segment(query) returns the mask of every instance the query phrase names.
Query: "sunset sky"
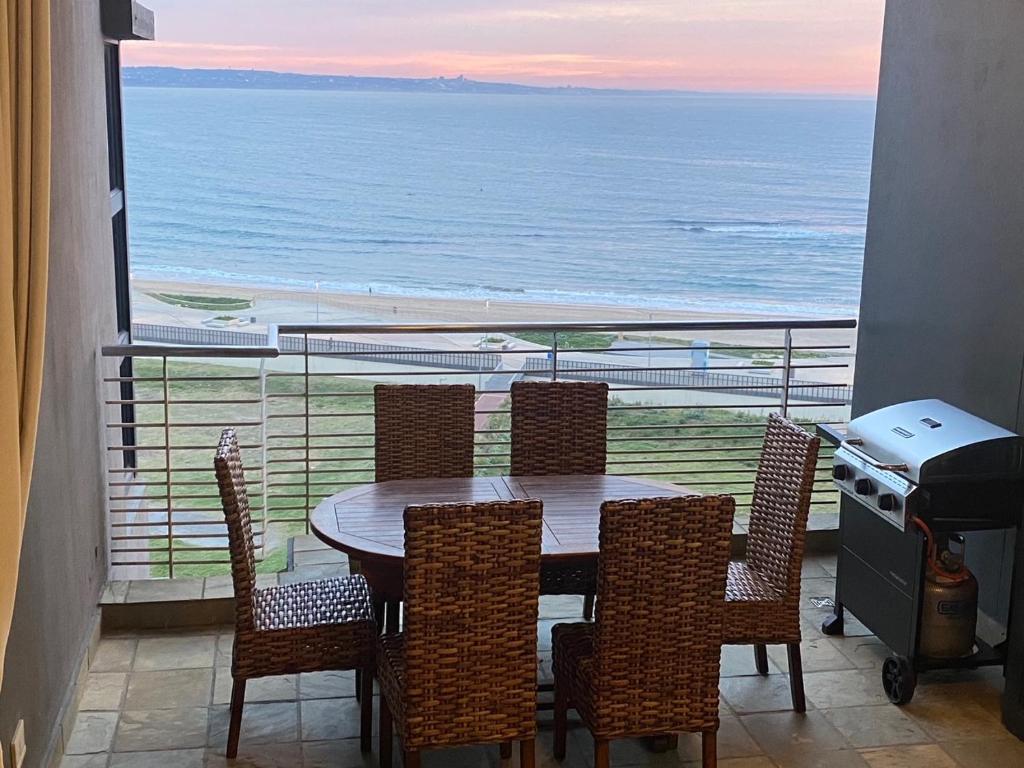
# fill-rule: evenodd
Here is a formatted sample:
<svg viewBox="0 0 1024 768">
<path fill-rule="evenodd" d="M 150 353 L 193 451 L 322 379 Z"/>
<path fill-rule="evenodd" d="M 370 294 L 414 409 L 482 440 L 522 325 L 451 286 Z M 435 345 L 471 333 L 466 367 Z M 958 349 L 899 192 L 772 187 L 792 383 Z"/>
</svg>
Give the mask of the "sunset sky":
<svg viewBox="0 0 1024 768">
<path fill-rule="evenodd" d="M 125 45 L 124 64 L 248 68 L 310 73 L 423 77 L 464 75 L 474 79 L 537 84 L 734 91 L 871 94 L 876 90 L 884 0 L 489 0 L 145 0 L 156 13 L 157 41 Z"/>
</svg>

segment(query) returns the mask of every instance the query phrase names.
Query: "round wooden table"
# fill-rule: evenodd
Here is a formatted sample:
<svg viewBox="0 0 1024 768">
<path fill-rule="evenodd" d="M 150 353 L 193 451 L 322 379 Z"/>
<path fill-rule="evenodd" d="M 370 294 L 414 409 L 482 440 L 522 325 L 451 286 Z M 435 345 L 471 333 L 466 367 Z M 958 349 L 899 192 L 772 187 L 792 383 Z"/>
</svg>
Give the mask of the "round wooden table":
<svg viewBox="0 0 1024 768">
<path fill-rule="evenodd" d="M 375 600 L 396 605 L 402 598 L 404 543 L 404 509 L 412 505 L 535 498 L 543 501 L 542 562 L 576 560 L 595 561 L 598 553 L 599 513 L 603 501 L 645 497 L 690 495 L 694 492 L 684 487 L 646 478 L 599 475 L 569 475 L 559 476 L 482 477 L 391 481 L 355 487 L 327 498 L 318 505 L 311 516 L 311 529 L 321 541 L 359 561 L 360 569 L 373 590 Z"/>
</svg>

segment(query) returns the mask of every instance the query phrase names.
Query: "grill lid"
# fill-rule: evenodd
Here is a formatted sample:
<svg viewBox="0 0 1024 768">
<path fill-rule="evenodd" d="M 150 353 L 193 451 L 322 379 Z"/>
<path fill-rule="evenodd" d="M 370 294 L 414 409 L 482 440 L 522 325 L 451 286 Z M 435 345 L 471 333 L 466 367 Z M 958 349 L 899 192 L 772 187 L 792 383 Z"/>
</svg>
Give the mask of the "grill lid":
<svg viewBox="0 0 1024 768">
<path fill-rule="evenodd" d="M 928 399 L 901 403 L 873 411 L 849 422 L 847 443 L 880 464 L 906 465 L 906 469 L 898 473 L 918 484 L 960 481 L 975 481 L 992 478 L 1010 479 L 1024 477 L 1024 438 L 937 399 Z"/>
</svg>

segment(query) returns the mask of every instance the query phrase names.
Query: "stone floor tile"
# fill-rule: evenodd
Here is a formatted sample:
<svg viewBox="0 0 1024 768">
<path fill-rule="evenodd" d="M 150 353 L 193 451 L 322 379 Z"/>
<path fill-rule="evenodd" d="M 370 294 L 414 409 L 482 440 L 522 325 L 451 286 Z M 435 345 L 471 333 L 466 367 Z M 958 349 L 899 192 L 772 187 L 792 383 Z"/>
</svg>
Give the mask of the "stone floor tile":
<svg viewBox="0 0 1024 768">
<path fill-rule="evenodd" d="M 720 726 L 717 736 L 718 754 L 720 758 L 729 758 L 752 757 L 761 755 L 763 751 L 741 724 L 738 718 L 731 716 L 725 716 L 720 718 Z M 694 733 L 679 734 L 678 756 L 683 762 L 701 761 L 702 739 L 700 734 Z"/>
<path fill-rule="evenodd" d="M 875 749 L 862 750 L 860 754 L 871 768 L 958 768 L 957 762 L 939 746 L 934 744 L 927 745 L 898 746 Z M 973 764 L 966 764 L 973 768 Z"/>
<path fill-rule="evenodd" d="M 130 677 L 125 702 L 125 710 L 175 709 L 210 706 L 213 678 L 213 669 L 181 669 L 159 671 L 133 672 Z"/>
<path fill-rule="evenodd" d="M 326 671 L 328 672 L 306 673 L 299 675 L 299 698 L 304 699 L 321 699 L 345 697 L 355 697 L 355 673 L 351 671 Z"/>
<path fill-rule="evenodd" d="M 749 645 L 722 645 L 720 675 L 724 677 L 745 676 L 758 675 L 754 658 L 753 646 Z M 779 673 L 780 668 L 769 658 L 769 673 Z"/>
<path fill-rule="evenodd" d="M 65 755 L 61 760 L 59 764 L 59 768 L 107 768 L 108 761 L 109 757 L 109 753 L 97 753 L 99 754 L 81 755 Z"/>
<path fill-rule="evenodd" d="M 99 641 L 90 666 L 90 672 L 126 672 L 131 669 L 138 641 L 134 638 L 106 638 Z"/>
<path fill-rule="evenodd" d="M 918 724 L 933 740 L 941 742 L 1005 738 L 1007 732 L 998 718 L 978 703 L 969 701 L 919 700 L 915 699 L 903 707 L 902 711 L 914 719 Z"/>
<path fill-rule="evenodd" d="M 982 742 L 975 741 L 942 743 L 942 749 L 963 765 L 973 768 L 1007 768 L 1011 766 L 1024 766 L 1024 742 L 1009 736 L 1007 738 L 986 740 Z"/>
<path fill-rule="evenodd" d="M 116 753 L 112 754 L 110 759 L 109 768 L 203 768 L 205 760 L 205 749 L 201 749 Z"/>
<path fill-rule="evenodd" d="M 553 646 L 551 645 L 552 639 L 552 629 L 556 624 L 582 622 L 582 617 L 567 621 L 564 619 L 543 619 L 538 622 L 538 652 L 549 652 Z"/>
<path fill-rule="evenodd" d="M 800 645 L 802 666 L 804 673 L 826 671 L 833 671 L 856 668 L 853 662 L 842 653 L 831 643 L 829 639 L 818 632 L 812 635 L 804 634 L 804 639 Z M 769 661 L 775 664 L 779 670 L 788 673 L 788 650 L 786 645 L 769 645 L 768 650 Z"/>
<path fill-rule="evenodd" d="M 127 594 L 126 603 L 134 603 L 164 602 L 202 599 L 203 590 L 203 579 L 153 579 L 151 580 L 135 580 L 131 582 Z"/>
<path fill-rule="evenodd" d="M 301 738 L 305 741 L 323 741 L 358 737 L 360 724 L 360 703 L 353 698 L 345 699 L 326 699 L 306 700 L 301 702 Z M 374 723 L 377 721 L 377 708 L 375 707 Z"/>
<path fill-rule="evenodd" d="M 238 758 L 229 761 L 224 755 L 225 746 L 222 742 L 218 746 L 207 749 L 207 757 L 206 768 L 300 768 L 302 764 L 302 748 L 299 742 L 279 744 L 262 744 L 246 743 L 243 729 L 243 737 L 239 747 Z"/>
<path fill-rule="evenodd" d="M 806 697 L 817 709 L 883 704 L 889 702 L 883 690 L 880 676 L 869 670 L 854 670 L 825 671 L 804 674 Z"/>
<path fill-rule="evenodd" d="M 231 631 L 223 632 L 218 636 L 216 648 L 215 663 L 215 667 L 230 666 L 232 662 L 234 635 L 233 628 Z"/>
<path fill-rule="evenodd" d="M 263 678 L 252 679 L 247 681 L 245 697 L 245 702 L 295 701 L 297 697 L 297 675 L 282 675 Z M 229 667 L 218 667 L 216 671 L 216 677 L 213 695 L 213 705 L 230 703 L 233 680 Z"/>
<path fill-rule="evenodd" d="M 126 682 L 129 675 L 125 672 L 90 672 L 87 677 L 79 706 L 80 711 L 99 710 L 113 711 L 121 708 Z"/>
<path fill-rule="evenodd" d="M 841 733 L 827 721 L 821 713 L 813 712 L 802 714 L 791 712 L 777 712 L 747 715 L 740 718 L 741 723 L 764 753 L 776 761 L 800 759 L 806 755 L 847 749 L 849 745 Z"/>
<path fill-rule="evenodd" d="M 886 703 L 874 706 L 858 706 L 827 710 L 821 710 L 826 719 L 841 732 L 850 744 L 856 748 L 876 747 L 906 744 L 924 743 L 931 740 L 915 721 L 894 706 Z"/>
<path fill-rule="evenodd" d="M 788 675 L 775 674 L 767 676 L 723 677 L 720 682 L 720 689 L 722 696 L 730 709 L 737 714 L 750 714 L 755 713 L 792 710 L 792 702 Z"/>
<path fill-rule="evenodd" d="M 294 567 L 302 567 L 314 565 L 348 564 L 348 558 L 343 552 L 328 548 L 305 551 L 295 551 L 293 554 Z"/>
<path fill-rule="evenodd" d="M 302 746 L 302 768 L 375 768 L 379 765 L 375 742 L 373 752 L 369 754 L 363 754 L 360 750 L 359 739 L 341 739 L 328 741 L 305 742 Z M 395 754 L 394 761 L 395 765 L 400 762 L 400 757 Z"/>
<path fill-rule="evenodd" d="M 809 554 L 804 557 L 802 564 L 801 573 L 801 579 L 820 578 L 835 578 L 834 570 L 830 573 L 826 566 L 835 563 L 835 557 L 831 558 L 827 556 Z"/>
<path fill-rule="evenodd" d="M 78 755 L 105 752 L 109 750 L 117 727 L 119 712 L 80 712 L 77 717 L 70 736 L 64 750 L 66 755 Z"/>
<path fill-rule="evenodd" d="M 330 564 L 328 565 L 314 565 L 298 567 L 291 571 L 284 571 L 278 574 L 278 584 L 288 584 L 305 581 L 310 581 L 343 577 L 348 575 L 348 564 Z"/>
<path fill-rule="evenodd" d="M 746 757 L 744 758 L 728 758 L 718 760 L 718 768 L 776 768 L 776 763 L 766 757 Z"/>
<path fill-rule="evenodd" d="M 880 680 L 881 674 L 880 670 L 885 659 L 890 653 L 888 647 L 874 636 L 836 636 L 827 638 L 828 642 L 847 658 L 856 668 L 876 670 Z"/>
<path fill-rule="evenodd" d="M 868 768 L 868 765 L 859 753 L 852 749 L 830 750 L 809 750 L 775 759 L 775 764 L 780 768 Z"/>
<path fill-rule="evenodd" d="M 298 741 L 299 736 L 298 717 L 298 704 L 294 702 L 275 702 L 269 703 L 256 702 L 245 704 L 241 729 L 241 740 L 249 744 L 261 744 L 284 743 Z M 210 710 L 210 727 L 207 745 L 211 747 L 221 747 L 226 743 L 229 715 L 228 706 L 219 706 Z"/>
<path fill-rule="evenodd" d="M 190 708 L 186 709 L 129 710 L 122 713 L 114 743 L 114 751 L 121 752 L 183 749 L 197 748 L 205 746 L 208 722 L 208 710 L 204 708 Z"/>
<path fill-rule="evenodd" d="M 168 635 L 164 636 L 143 637 L 139 642 L 134 665 L 134 671 L 150 671 L 213 667 L 217 641 L 216 635 Z"/>
<path fill-rule="evenodd" d="M 822 598 L 834 598 L 835 594 L 835 579 L 830 577 L 823 577 L 821 578 L 805 578 L 801 580 L 801 610 L 819 610 L 812 600 Z"/>
</svg>

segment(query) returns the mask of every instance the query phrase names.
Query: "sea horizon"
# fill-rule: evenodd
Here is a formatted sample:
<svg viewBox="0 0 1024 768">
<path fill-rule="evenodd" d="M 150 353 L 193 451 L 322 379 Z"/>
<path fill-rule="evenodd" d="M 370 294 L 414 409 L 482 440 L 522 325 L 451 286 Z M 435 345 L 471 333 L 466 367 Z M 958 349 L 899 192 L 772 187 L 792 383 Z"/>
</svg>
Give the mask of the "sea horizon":
<svg viewBox="0 0 1024 768">
<path fill-rule="evenodd" d="M 866 100 L 685 95 L 589 95 L 585 100 L 559 94 L 464 94 L 458 99 L 438 99 L 427 93 L 140 87 L 125 89 L 126 150 L 133 275 L 141 278 L 192 283 L 234 284 L 343 293 L 610 306 L 725 313 L 813 316 L 855 313 L 859 300 L 874 104 Z"/>
</svg>

